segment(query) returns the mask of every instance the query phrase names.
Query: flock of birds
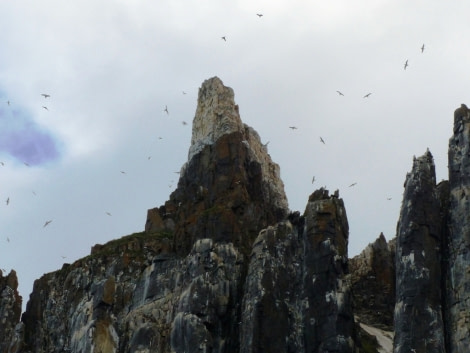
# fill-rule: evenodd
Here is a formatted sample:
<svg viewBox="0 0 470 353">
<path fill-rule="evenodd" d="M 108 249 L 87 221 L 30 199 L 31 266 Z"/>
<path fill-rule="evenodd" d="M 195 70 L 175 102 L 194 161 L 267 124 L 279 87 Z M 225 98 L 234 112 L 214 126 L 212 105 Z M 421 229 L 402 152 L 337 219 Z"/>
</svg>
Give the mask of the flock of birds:
<svg viewBox="0 0 470 353">
<path fill-rule="evenodd" d="M 406 70 L 410 66 L 408 58 L 403 65 L 403 69 Z M 43 227 L 44 228 L 50 225 L 53 220 L 49 219 L 44 222 Z M 166 104 L 163 110 L 166 115 L 170 115 L 169 110 Z M 51 97 L 51 95 L 46 93 L 41 93 L 41 96 L 47 99 Z M 346 96 L 343 92 L 337 89 L 336 93 L 340 96 Z M 11 201 L 9 196 L 5 201 L 6 206 L 9 206 Z M 362 97 L 364 98 L 369 98 L 372 94 L 372 92 L 369 92 Z M 223 35 L 220 39 L 227 43 L 227 36 Z M 425 47 L 425 43 L 420 47 L 421 53 L 424 53 Z M 319 140 L 322 144 L 326 145 L 325 141 L 320 135 Z M 42 105 L 42 108 L 47 111 L 49 111 L 48 105 Z M 293 131 L 299 129 L 295 126 L 288 126 Z M 357 182 L 354 182 L 349 185 L 349 187 L 353 187 L 357 185 Z M 27 167 L 31 166 L 26 161 L 22 163 Z M 257 13 L 258 18 L 262 18 L 264 14 Z M 110 212 L 106 211 L 105 214 L 109 216 L 113 216 Z M 10 106 L 11 104 L 10 100 L 8 100 L 6 105 Z M 312 185 L 315 181 L 315 175 L 312 178 Z M 0 161 L 0 166 L 4 166 L 6 164 Z M 184 120 L 181 124 L 188 125 Z M 121 174 L 127 174 L 122 169 Z M 387 200 L 391 200 L 392 198 L 388 196 Z M 182 91 L 183 94 L 186 95 L 186 91 Z M 148 160 L 150 160 L 152 156 L 148 156 Z M 10 240 L 7 236 L 7 242 L 10 242 Z M 162 139 L 162 137 L 158 137 L 158 139 Z M 36 195 L 36 194 L 33 190 L 33 194 Z M 62 258 L 66 258 L 63 255 Z M 1 271 L 5 271 L 2 268 Z M 170 187 L 173 185 L 169 185 Z"/>
</svg>

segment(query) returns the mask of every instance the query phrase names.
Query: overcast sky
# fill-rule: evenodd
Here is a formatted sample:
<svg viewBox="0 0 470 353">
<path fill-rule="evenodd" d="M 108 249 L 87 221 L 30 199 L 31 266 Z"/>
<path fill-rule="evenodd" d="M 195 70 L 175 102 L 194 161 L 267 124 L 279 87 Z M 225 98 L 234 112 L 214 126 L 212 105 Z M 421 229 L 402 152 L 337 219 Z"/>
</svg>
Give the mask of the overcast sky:
<svg viewBox="0 0 470 353">
<path fill-rule="evenodd" d="M 382 231 L 388 240 L 395 236 L 406 173 L 411 170 L 413 155 L 420 156 L 429 148 L 436 161 L 437 180 L 447 179 L 447 149 L 453 126 L 453 111 L 463 103 L 470 103 L 469 1 L 291 0 L 193 0 L 93 0 L 71 1 L 47 0 L 0 1 L 0 190 L 0 268 L 17 270 L 22 297 L 26 303 L 35 278 L 89 254 L 92 245 L 144 230 L 147 209 L 162 205 L 176 187 L 179 169 L 187 159 L 198 89 L 203 81 L 216 75 L 234 91 L 242 120 L 258 132 L 263 142 L 269 141 L 269 154 L 280 167 L 290 208 L 303 212 L 309 195 L 322 185 L 339 192 L 345 203 L 350 227 L 349 256 L 355 256 Z"/>
</svg>

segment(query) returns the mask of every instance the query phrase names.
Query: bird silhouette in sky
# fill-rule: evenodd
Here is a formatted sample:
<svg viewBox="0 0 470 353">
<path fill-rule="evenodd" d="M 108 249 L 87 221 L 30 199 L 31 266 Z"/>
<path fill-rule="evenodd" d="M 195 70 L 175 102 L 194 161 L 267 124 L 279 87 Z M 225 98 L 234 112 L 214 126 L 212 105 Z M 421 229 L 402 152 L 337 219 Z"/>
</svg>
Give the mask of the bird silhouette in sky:
<svg viewBox="0 0 470 353">
<path fill-rule="evenodd" d="M 9 205 L 10 200 L 9 197 L 6 199 L 6 205 Z"/>
<path fill-rule="evenodd" d="M 43 109 L 47 110 L 49 109 L 45 106 L 41 106 L 43 107 Z"/>
<path fill-rule="evenodd" d="M 408 61 L 407 59 L 404 65 L 404 69 L 405 71 L 408 66 L 409 66 Z"/>
<path fill-rule="evenodd" d="M 28 167 L 30 167 L 30 166 L 27 162 L 23 162 L 24 165 Z"/>
<path fill-rule="evenodd" d="M 353 186 L 357 185 L 357 182 L 355 182 L 351 184 L 350 183 L 349 187 L 353 187 Z"/>
<path fill-rule="evenodd" d="M 48 220 L 48 222 L 47 220 L 43 226 L 44 227 L 48 226 L 52 221 L 53 220 Z"/>
<path fill-rule="evenodd" d="M 124 171 L 119 171 L 123 174 L 126 174 L 126 172 Z"/>
<path fill-rule="evenodd" d="M 297 129 L 297 127 L 293 126 L 288 127 L 293 130 Z"/>
<path fill-rule="evenodd" d="M 260 18 L 264 15 L 262 14 L 257 13 L 256 15 Z"/>
<path fill-rule="evenodd" d="M 0 162 L 0 165 L 4 166 L 4 162 Z"/>
<path fill-rule="evenodd" d="M 9 107 L 10 105 L 10 101 L 8 99 L 7 103 Z"/>
<path fill-rule="evenodd" d="M 48 94 L 43 93 L 43 94 L 40 95 L 43 96 L 44 98 L 48 98 L 51 96 Z"/>
<path fill-rule="evenodd" d="M 325 142 L 321 136 L 320 137 L 320 143 L 321 141 L 324 145 L 325 143 Z"/>
<path fill-rule="evenodd" d="M 312 179 L 312 184 L 313 184 L 315 180 L 315 176 L 313 176 Z"/>
<path fill-rule="evenodd" d="M 226 41 L 226 37 L 224 36 L 222 36 L 221 39 L 224 39 L 222 40 Z"/>
<path fill-rule="evenodd" d="M 425 47 L 424 43 L 421 48 L 421 53 L 423 53 L 425 48 Z"/>
<path fill-rule="evenodd" d="M 336 92 L 341 96 L 343 96 L 345 95 L 341 92 L 337 90 Z"/>
<path fill-rule="evenodd" d="M 165 106 L 165 109 L 163 111 L 167 113 L 168 116 L 169 114 L 169 112 L 167 106 Z"/>
<path fill-rule="evenodd" d="M 108 216 L 112 216 L 110 212 L 106 212 L 106 213 Z"/>
<path fill-rule="evenodd" d="M 364 96 L 363 98 L 367 98 L 373 93 L 369 93 L 365 95 Z"/>
</svg>

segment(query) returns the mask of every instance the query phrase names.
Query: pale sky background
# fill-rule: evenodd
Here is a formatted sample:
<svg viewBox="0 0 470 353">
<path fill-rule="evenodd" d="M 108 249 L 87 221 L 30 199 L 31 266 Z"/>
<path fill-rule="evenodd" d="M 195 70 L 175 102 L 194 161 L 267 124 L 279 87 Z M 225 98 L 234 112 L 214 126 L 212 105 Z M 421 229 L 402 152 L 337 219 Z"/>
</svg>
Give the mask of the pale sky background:
<svg viewBox="0 0 470 353">
<path fill-rule="evenodd" d="M 144 230 L 147 209 L 162 205 L 176 187 L 179 170 L 187 158 L 198 90 L 204 80 L 215 76 L 234 89 L 242 120 L 256 130 L 268 145 L 271 158 L 279 164 L 290 208 L 303 212 L 309 195 L 318 188 L 338 189 L 345 203 L 350 227 L 349 256 L 354 256 L 383 232 L 388 240 L 394 238 L 406 173 L 411 170 L 413 155 L 420 156 L 429 148 L 436 161 L 437 180 L 447 179 L 447 149 L 453 126 L 453 111 L 463 103 L 470 103 L 470 1 L 293 0 L 127 0 L 35 1 L 0 1 L 0 162 L 0 233 L 0 269 L 17 271 L 24 303 L 28 300 L 34 279 L 89 254 L 91 246 Z"/>
</svg>

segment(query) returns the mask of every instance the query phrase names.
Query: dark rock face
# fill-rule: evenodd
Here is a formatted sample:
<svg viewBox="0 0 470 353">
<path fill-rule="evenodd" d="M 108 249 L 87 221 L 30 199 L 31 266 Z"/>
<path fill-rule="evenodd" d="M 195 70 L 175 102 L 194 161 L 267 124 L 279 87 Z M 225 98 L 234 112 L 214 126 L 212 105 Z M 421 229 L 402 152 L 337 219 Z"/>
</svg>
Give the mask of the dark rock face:
<svg viewBox="0 0 470 353">
<path fill-rule="evenodd" d="M 441 273 L 442 224 L 440 199 L 437 190 L 435 179 L 435 167 L 431 153 L 427 151 L 423 156 L 414 159 L 412 171 L 406 176 L 404 197 L 397 229 L 396 260 L 396 293 L 394 353 L 401 353 L 413 351 L 420 352 L 444 352 L 445 348 L 442 304 L 443 300 Z"/>
<path fill-rule="evenodd" d="M 447 308 L 449 351 L 453 353 L 467 352 L 470 346 L 470 312 L 469 308 L 470 302 L 470 275 L 468 270 L 470 263 L 470 169 L 470 110 L 463 104 L 454 112 L 454 134 L 449 142 L 449 186 L 450 190 L 448 232 L 446 255 L 448 266 L 446 270 L 447 284 Z"/>
<path fill-rule="evenodd" d="M 387 243 L 385 237 L 382 232 L 375 242 L 368 245 L 360 254 L 349 261 L 351 277 L 354 307 L 354 313 L 360 322 L 378 328 L 389 331 L 393 331 L 393 321 L 395 301 L 395 248 Z"/>
<path fill-rule="evenodd" d="M 290 221 L 280 223 L 261 232 L 254 244 L 244 294 L 241 327 L 241 352 L 354 352 L 356 339 L 347 264 L 348 222 L 342 200 L 328 194 L 326 190 L 320 189 L 310 197 L 303 217 L 293 214 Z"/>
<path fill-rule="evenodd" d="M 2 276 L 2 272 L 0 269 L 0 353 L 9 352 L 9 349 L 20 349 L 22 339 L 21 334 L 22 332 L 21 325 L 16 325 L 19 321 L 21 314 L 22 299 L 19 295 L 17 290 L 18 288 L 18 281 L 15 270 L 13 270 L 5 277 Z"/>
</svg>

